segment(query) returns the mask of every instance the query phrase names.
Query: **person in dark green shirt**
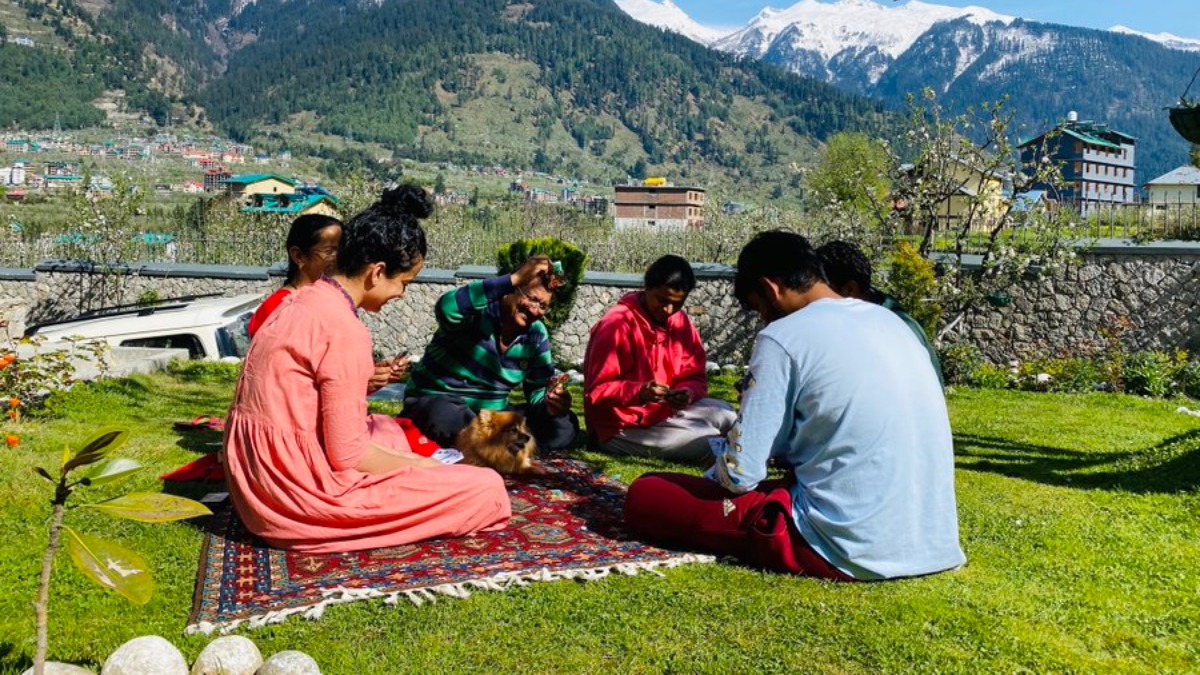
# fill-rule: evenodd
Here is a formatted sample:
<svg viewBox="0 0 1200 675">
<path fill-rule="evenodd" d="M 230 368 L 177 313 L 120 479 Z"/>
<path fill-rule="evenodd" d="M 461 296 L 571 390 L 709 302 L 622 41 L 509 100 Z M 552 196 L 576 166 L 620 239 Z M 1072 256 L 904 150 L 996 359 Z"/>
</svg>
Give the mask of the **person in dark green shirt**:
<svg viewBox="0 0 1200 675">
<path fill-rule="evenodd" d="M 453 447 L 458 432 L 468 425 L 480 410 L 504 410 L 509 408 L 509 394 L 518 387 L 522 387 L 526 403 L 523 410 L 532 433 L 542 448 L 564 448 L 574 443 L 579 431 L 578 418 L 570 411 L 571 397 L 563 385 L 548 386 L 554 374 L 548 331 L 541 319 L 553 301 L 553 265 L 547 256 L 532 257 L 513 274 L 475 281 L 443 295 L 434 307 L 438 328 L 408 382 L 402 415 L 412 420 L 420 431 L 442 447 Z"/>
<path fill-rule="evenodd" d="M 874 287 L 872 283 L 873 268 L 869 259 L 854 243 L 843 241 L 832 241 L 818 248 L 817 253 L 821 258 L 825 273 L 831 288 L 843 297 L 851 297 L 881 305 L 906 323 L 928 353 L 932 365 L 940 383 L 944 384 L 940 360 L 921 324 L 903 310 L 896 299 Z"/>
</svg>

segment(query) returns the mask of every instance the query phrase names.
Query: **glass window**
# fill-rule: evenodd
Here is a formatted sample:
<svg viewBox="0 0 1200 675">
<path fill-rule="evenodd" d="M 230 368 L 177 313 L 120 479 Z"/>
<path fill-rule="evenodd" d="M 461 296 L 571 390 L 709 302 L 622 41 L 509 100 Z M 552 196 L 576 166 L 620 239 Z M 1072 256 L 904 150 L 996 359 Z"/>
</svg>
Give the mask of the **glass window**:
<svg viewBox="0 0 1200 675">
<path fill-rule="evenodd" d="M 120 346 L 125 347 L 186 349 L 191 359 L 200 359 L 205 357 L 204 349 L 197 335 L 190 334 L 169 335 L 130 339 L 121 342 Z"/>
<path fill-rule="evenodd" d="M 233 357 L 244 358 L 249 348 L 250 340 L 248 332 L 248 325 L 253 313 L 247 312 L 239 317 L 233 322 L 217 330 L 218 347 L 221 357 Z"/>
</svg>

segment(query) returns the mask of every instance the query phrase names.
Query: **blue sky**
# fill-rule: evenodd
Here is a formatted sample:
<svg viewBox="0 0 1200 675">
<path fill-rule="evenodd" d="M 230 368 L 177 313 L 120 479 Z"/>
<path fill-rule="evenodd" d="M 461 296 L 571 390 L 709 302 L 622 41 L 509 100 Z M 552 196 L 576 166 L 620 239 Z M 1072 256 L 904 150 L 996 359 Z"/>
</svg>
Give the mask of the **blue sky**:
<svg viewBox="0 0 1200 675">
<path fill-rule="evenodd" d="M 1024 0 L 923 0 L 929 3 L 956 6 L 976 5 L 985 7 L 999 13 L 1033 20 L 1103 29 L 1119 24 L 1138 30 L 1153 33 L 1168 32 L 1179 36 L 1200 39 L 1200 0 L 1094 0 L 1090 1 Z M 795 0 L 672 0 L 699 23 L 714 26 L 740 27 L 766 6 L 781 8 L 794 4 Z"/>
</svg>

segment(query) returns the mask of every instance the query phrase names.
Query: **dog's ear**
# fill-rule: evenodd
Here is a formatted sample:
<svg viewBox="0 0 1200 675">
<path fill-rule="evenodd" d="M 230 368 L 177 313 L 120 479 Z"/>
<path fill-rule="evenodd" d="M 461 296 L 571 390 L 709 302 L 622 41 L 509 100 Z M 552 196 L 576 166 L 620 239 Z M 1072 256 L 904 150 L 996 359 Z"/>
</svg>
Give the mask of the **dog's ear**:
<svg viewBox="0 0 1200 675">
<path fill-rule="evenodd" d="M 481 423 L 487 424 L 492 421 L 493 414 L 491 410 L 485 409 L 481 409 L 477 414 L 477 420 Z"/>
</svg>

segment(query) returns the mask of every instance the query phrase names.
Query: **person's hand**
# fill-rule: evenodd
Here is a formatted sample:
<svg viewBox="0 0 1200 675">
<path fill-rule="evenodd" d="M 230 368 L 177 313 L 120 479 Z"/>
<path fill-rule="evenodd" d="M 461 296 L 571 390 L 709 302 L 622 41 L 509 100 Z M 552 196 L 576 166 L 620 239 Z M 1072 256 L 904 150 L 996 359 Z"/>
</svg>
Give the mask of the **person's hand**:
<svg viewBox="0 0 1200 675">
<path fill-rule="evenodd" d="M 668 387 L 652 380 L 643 384 L 639 392 L 639 400 L 645 404 L 653 403 L 662 401 L 669 391 Z"/>
<path fill-rule="evenodd" d="M 377 363 L 372 374 L 367 383 L 367 393 L 371 394 L 388 385 L 391 372 L 391 368 L 390 363 Z"/>
<path fill-rule="evenodd" d="M 388 383 L 397 383 L 403 381 L 407 378 L 412 366 L 411 360 L 407 354 L 403 354 L 394 358 L 389 362 L 385 362 L 377 365 L 383 365 L 387 366 L 389 371 L 388 378 Z"/>
<path fill-rule="evenodd" d="M 517 270 L 510 275 L 510 279 L 514 287 L 523 287 L 540 278 L 547 282 L 553 275 L 553 263 L 549 257 L 543 255 L 539 256 L 532 256 Z"/>
<path fill-rule="evenodd" d="M 685 390 L 670 390 L 665 395 L 665 400 L 672 409 L 677 411 L 682 410 L 690 404 L 690 394 Z"/>
<path fill-rule="evenodd" d="M 401 355 L 389 360 L 376 362 L 373 373 L 368 382 L 368 394 L 373 393 L 386 386 L 400 382 L 406 379 L 412 365 L 408 355 Z"/>
<path fill-rule="evenodd" d="M 545 403 L 547 411 L 551 416 L 558 417 L 566 414 L 571 409 L 572 397 L 563 384 L 547 389 L 545 396 Z"/>
</svg>

